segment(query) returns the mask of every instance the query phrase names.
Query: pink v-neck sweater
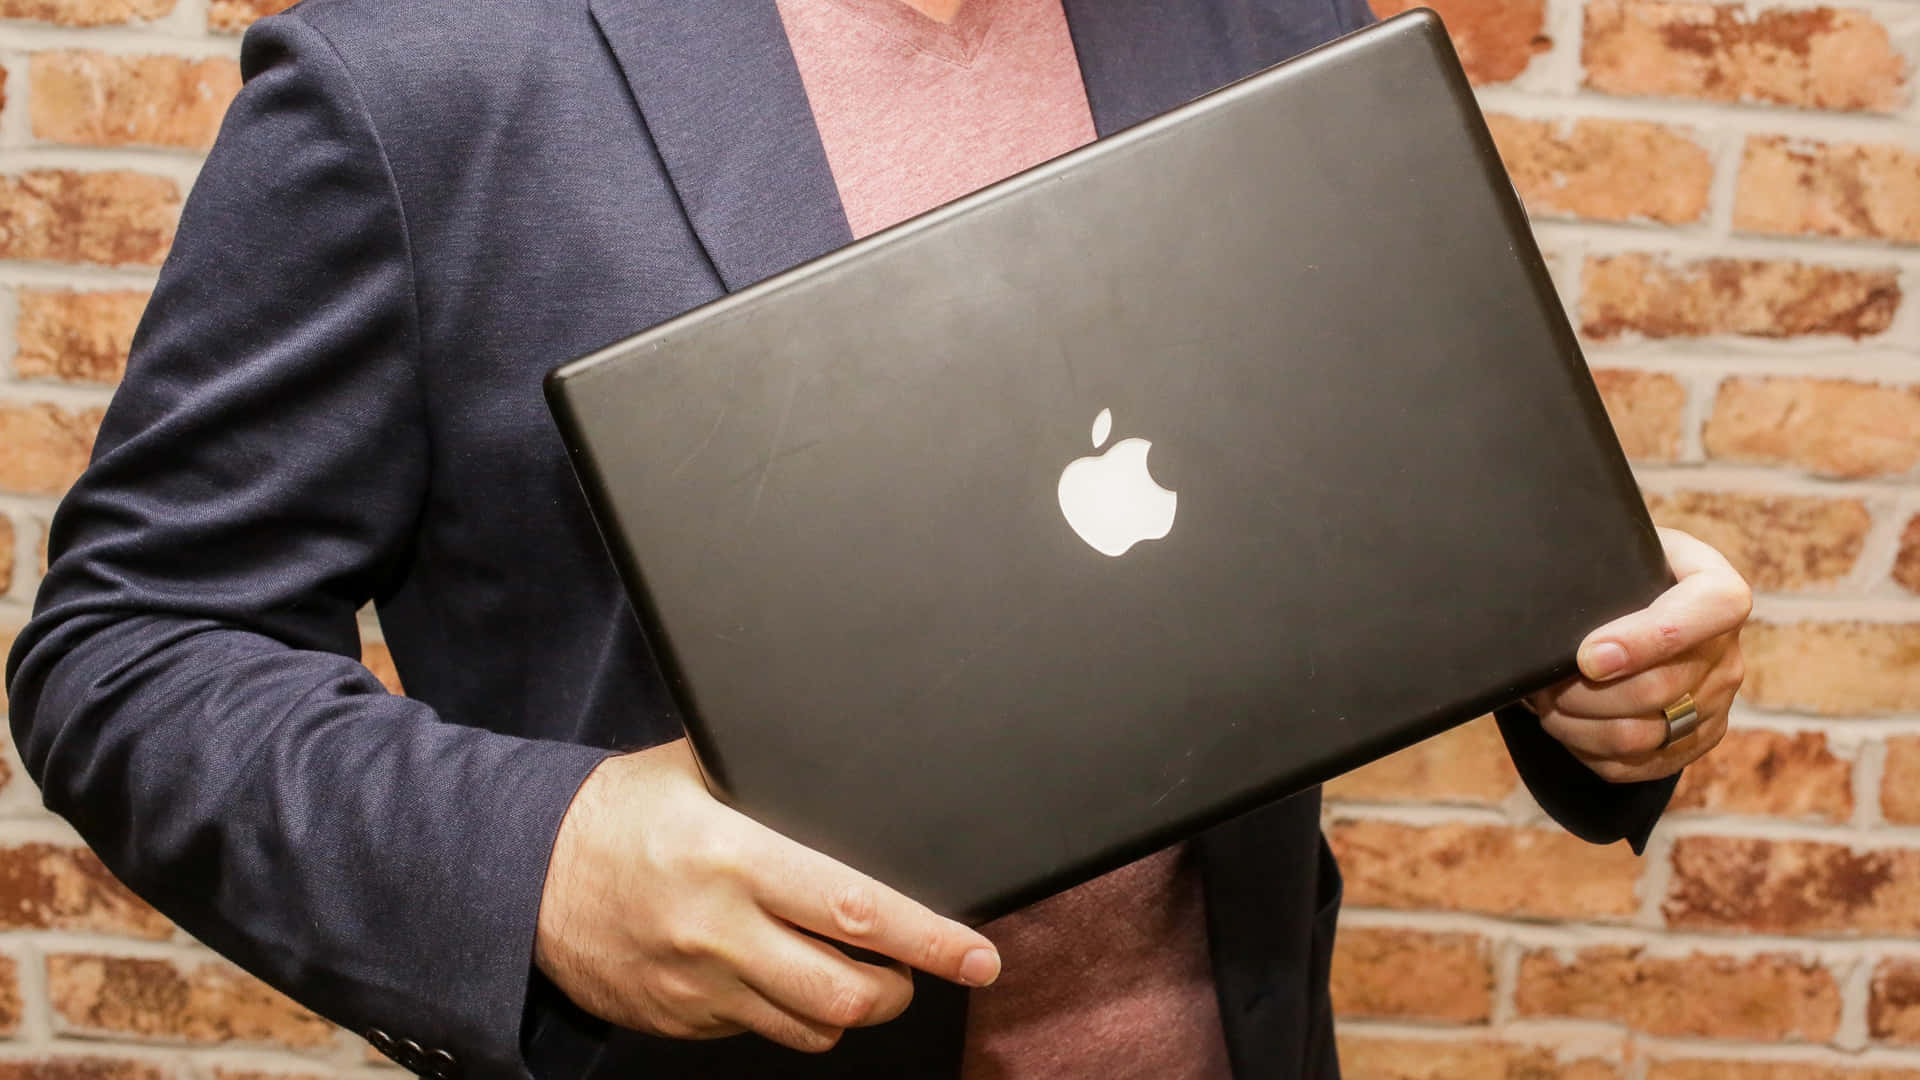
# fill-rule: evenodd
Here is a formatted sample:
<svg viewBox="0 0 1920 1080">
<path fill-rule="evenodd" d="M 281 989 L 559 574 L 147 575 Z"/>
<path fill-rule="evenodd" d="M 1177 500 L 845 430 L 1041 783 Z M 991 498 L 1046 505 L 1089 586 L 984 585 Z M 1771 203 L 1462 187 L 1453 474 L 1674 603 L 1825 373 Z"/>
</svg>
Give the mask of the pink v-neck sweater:
<svg viewBox="0 0 1920 1080">
<path fill-rule="evenodd" d="M 1088 142 L 1096 136 L 1061 0 L 965 0 L 951 23 L 938 23 L 897 0 L 777 0 L 842 204 L 855 236 L 864 236 Z M 1178 846 L 983 927 L 1001 949 L 1004 974 L 995 986 L 971 995 L 963 1080 L 1094 1078 L 1101 1080 L 1217 1080 L 1229 1074 L 1205 939 L 1203 900 L 1193 859 Z"/>
</svg>

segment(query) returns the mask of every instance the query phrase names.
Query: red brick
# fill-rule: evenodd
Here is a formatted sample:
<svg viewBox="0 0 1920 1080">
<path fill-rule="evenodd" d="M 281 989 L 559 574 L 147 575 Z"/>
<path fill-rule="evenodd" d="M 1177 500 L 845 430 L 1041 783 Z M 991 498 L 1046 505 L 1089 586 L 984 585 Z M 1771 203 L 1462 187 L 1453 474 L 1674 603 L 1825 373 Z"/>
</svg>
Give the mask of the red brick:
<svg viewBox="0 0 1920 1080">
<path fill-rule="evenodd" d="M 1715 168 L 1706 149 L 1676 129 L 1645 122 L 1602 119 L 1535 120 L 1490 113 L 1486 118 L 1506 167 L 1533 216 L 1563 216 L 1603 221 L 1647 221 L 1684 225 L 1704 218 Z"/>
<path fill-rule="evenodd" d="M 1570 1056 L 1554 1048 L 1488 1041 L 1473 1042 L 1386 1038 L 1342 1031 L 1338 1038 L 1344 1080 L 1624 1080 L 1626 1074 L 1619 1066 L 1596 1058 Z"/>
<path fill-rule="evenodd" d="M 67 26 L 86 27 L 121 24 L 158 18 L 172 12 L 177 0 L 0 0 L 0 18 L 37 21 Z"/>
<path fill-rule="evenodd" d="M 1692 491 L 1649 495 L 1648 506 L 1656 523 L 1687 532 L 1717 548 L 1758 591 L 1784 591 L 1831 585 L 1852 572 L 1873 522 L 1871 514 L 1862 500 Z"/>
<path fill-rule="evenodd" d="M 1697 953 L 1684 957 L 1656 957 L 1638 948 L 1607 946 L 1584 949 L 1565 959 L 1553 950 L 1530 951 L 1522 960 L 1515 990 L 1515 1008 L 1522 1017 L 1554 1017 L 1614 1021 L 1650 1035 L 1772 1041 L 1787 1039 L 1825 1041 L 1835 1035 L 1841 1016 L 1840 988 L 1830 971 L 1809 960 L 1771 954 L 1742 959 Z"/>
<path fill-rule="evenodd" d="M 1674 812 L 1688 810 L 1812 819 L 1837 823 L 1848 821 L 1852 814 L 1851 763 L 1830 753 L 1825 734 L 1807 732 L 1792 734 L 1760 730 L 1732 731 L 1715 750 L 1686 769 L 1670 807 Z"/>
<path fill-rule="evenodd" d="M 1920 514 L 1909 520 L 1903 532 L 1892 575 L 1895 582 L 1911 592 L 1920 593 Z"/>
<path fill-rule="evenodd" d="M 1324 791 L 1331 800 L 1383 802 L 1440 802 L 1491 805 L 1503 800 L 1516 789 L 1519 781 L 1493 718 L 1487 716 L 1428 739 L 1328 783 Z"/>
<path fill-rule="evenodd" d="M 102 414 L 98 409 L 74 412 L 49 404 L 21 405 L 0 403 L 0 490 L 23 494 L 50 495 L 63 494 L 87 465 Z"/>
<path fill-rule="evenodd" d="M 1882 333 L 1889 327 L 1902 298 L 1897 271 L 1890 269 L 1843 269 L 1782 260 L 1709 259 L 1675 266 L 1644 253 L 1589 258 L 1585 265 L 1581 314 L 1583 334 L 1596 341 L 1610 341 L 1630 334 L 1655 339 L 1728 335 L 1768 338 L 1839 335 L 1857 339 Z"/>
<path fill-rule="evenodd" d="M 1896 824 L 1920 824 L 1920 736 L 1888 738 L 1881 787 L 1881 811 L 1884 819 Z"/>
<path fill-rule="evenodd" d="M 157 940 L 172 936 L 172 924 L 123 886 L 86 848 L 32 843 L 0 848 L 0 930 L 75 930 Z"/>
<path fill-rule="evenodd" d="M 129 171 L 80 172 L 69 170 L 36 170 L 20 176 L 0 177 L 0 258 L 78 263 L 158 266 L 172 243 L 182 195 L 173 180 Z"/>
<path fill-rule="evenodd" d="M 196 1044 L 267 1043 L 297 1048 L 323 1047 L 335 1042 L 335 1027 L 232 965 L 216 962 L 188 964 L 168 960 L 81 954 L 58 954 L 47 957 L 48 995 L 58 1032 L 138 1039 L 182 1040 Z"/>
<path fill-rule="evenodd" d="M 1754 622 L 1742 634 L 1742 646 L 1748 669 L 1743 699 L 1758 707 L 1841 716 L 1920 711 L 1920 623 L 1818 622 L 1780 623 Z"/>
<path fill-rule="evenodd" d="M 1737 187 L 1733 226 L 1738 230 L 1764 234 L 1820 236 L 1920 244 L 1920 151 L 1882 144 L 1802 142 L 1781 137 L 1748 137 Z"/>
<path fill-rule="evenodd" d="M 1920 386 L 1892 386 L 1835 379 L 1735 377 L 1722 382 L 1702 438 L 1709 457 L 1741 463 L 1795 467 L 1827 477 L 1853 479 L 1903 475 L 1920 463 Z"/>
<path fill-rule="evenodd" d="M 18 1033 L 24 1010 L 23 999 L 19 982 L 17 961 L 9 956 L 0 956 L 0 1035 L 12 1036 Z"/>
<path fill-rule="evenodd" d="M 211 0 L 208 16 L 209 28 L 217 32 L 239 33 L 256 20 L 279 12 L 290 6 L 295 0 Z"/>
<path fill-rule="evenodd" d="M 1424 5 L 1416 0 L 1373 0 L 1372 7 L 1382 19 L 1417 6 L 1430 6 L 1442 17 L 1470 80 L 1477 85 L 1509 81 L 1523 72 L 1535 55 L 1552 47 L 1552 39 L 1544 32 L 1545 0 L 1432 0 Z"/>
<path fill-rule="evenodd" d="M 1789 934 L 1841 934 L 1912 933 L 1920 928 L 1920 851 L 1905 849 L 1854 850 L 1841 845 L 1807 841 L 1779 841 L 1751 837 L 1689 836 L 1675 840 L 1672 878 L 1663 907 L 1669 925 L 1682 928 Z"/>
<path fill-rule="evenodd" d="M 15 531 L 10 518 L 0 514 L 0 596 L 11 590 L 14 570 Z"/>
<path fill-rule="evenodd" d="M 15 369 L 22 378 L 52 378 L 70 382 L 115 385 L 122 378 L 133 335 L 150 295 L 136 290 L 86 291 L 29 288 L 21 291 Z"/>
<path fill-rule="evenodd" d="M 1681 449 L 1687 394 L 1683 385 L 1671 375 L 1633 370 L 1596 368 L 1591 373 L 1618 439 L 1628 457 L 1637 461 L 1658 463 L 1676 461 Z"/>
<path fill-rule="evenodd" d="M 1885 27 L 1864 10 L 1831 8 L 1753 8 L 1739 4 L 1671 3 L 1654 0 L 1594 0 L 1586 6 L 1582 51 L 1588 87 L 1608 93 L 1681 97 L 1723 102 L 1752 102 L 1827 109 L 1893 111 L 1906 103 L 1906 71 Z"/>
<path fill-rule="evenodd" d="M 37 138 L 51 142 L 93 146 L 140 145 L 202 150 L 211 145 L 226 110 L 241 85 L 237 62 L 226 58 L 190 59 L 173 55 L 122 56 L 90 51 L 39 52 L 30 59 L 32 133 Z"/>
<path fill-rule="evenodd" d="M 1393 928 L 1343 927 L 1337 938 L 1331 985 L 1336 1013 L 1344 1017 L 1373 1017 L 1428 1020 L 1452 1023 L 1486 1023 L 1491 1015 L 1494 978 L 1487 940 L 1472 934 L 1437 934 Z"/>
<path fill-rule="evenodd" d="M 1727 1059 L 1677 1059 L 1651 1063 L 1645 1080 L 1920 1080 L 1920 1070 L 1895 1067 L 1852 1067 L 1805 1061 L 1747 1061 Z"/>
<path fill-rule="evenodd" d="M 1920 961 L 1908 959 L 1886 959 L 1875 968 L 1870 988 L 1868 1022 L 1870 1034 L 1877 1040 L 1909 1045 L 1920 1044 Z"/>
<path fill-rule="evenodd" d="M 54 1057 L 0 1061 L 0 1080 L 174 1080 L 176 1074 L 171 1067 L 148 1062 L 90 1056 L 84 1057 L 62 1055 Z"/>
<path fill-rule="evenodd" d="M 1557 829 L 1456 825 L 1421 827 L 1381 821 L 1348 821 L 1335 823 L 1329 836 L 1347 878 L 1346 903 L 1358 907 L 1459 910 L 1501 915 L 1558 919 L 1619 919 L 1636 911 L 1634 891 L 1643 865 L 1624 843 L 1602 847 L 1587 844 Z"/>
</svg>

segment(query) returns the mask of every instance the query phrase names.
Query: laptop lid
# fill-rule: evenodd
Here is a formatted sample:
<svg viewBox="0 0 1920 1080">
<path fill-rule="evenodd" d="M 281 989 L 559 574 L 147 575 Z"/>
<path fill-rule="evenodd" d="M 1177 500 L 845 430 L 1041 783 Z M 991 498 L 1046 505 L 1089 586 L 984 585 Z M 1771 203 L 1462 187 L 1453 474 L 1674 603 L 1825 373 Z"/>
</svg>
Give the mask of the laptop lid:
<svg viewBox="0 0 1920 1080">
<path fill-rule="evenodd" d="M 951 914 L 983 921 L 1567 677 L 1585 632 L 1652 599 L 1670 581 L 1661 550 L 1519 206 L 1438 18 L 1421 11 L 1390 20 L 570 364 L 549 377 L 548 398 L 715 793 L 750 815 Z"/>
</svg>

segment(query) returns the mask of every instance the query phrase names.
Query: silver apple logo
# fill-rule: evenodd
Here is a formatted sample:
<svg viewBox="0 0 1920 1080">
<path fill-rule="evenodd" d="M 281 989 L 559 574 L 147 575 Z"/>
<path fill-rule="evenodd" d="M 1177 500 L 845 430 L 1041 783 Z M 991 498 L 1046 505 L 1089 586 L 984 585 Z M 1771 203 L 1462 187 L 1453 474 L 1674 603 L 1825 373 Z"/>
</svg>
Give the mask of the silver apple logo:
<svg viewBox="0 0 1920 1080">
<path fill-rule="evenodd" d="M 1130 437 L 1119 442 L 1102 454 L 1076 459 L 1065 467 L 1058 482 L 1059 505 L 1071 528 L 1089 545 L 1106 556 L 1119 557 L 1138 542 L 1163 538 L 1170 532 L 1177 510 L 1177 494 L 1162 487 L 1151 477 L 1147 464 L 1150 441 Z M 1092 427 L 1093 446 L 1097 450 L 1108 441 L 1112 427 L 1111 409 L 1102 409 Z"/>
</svg>

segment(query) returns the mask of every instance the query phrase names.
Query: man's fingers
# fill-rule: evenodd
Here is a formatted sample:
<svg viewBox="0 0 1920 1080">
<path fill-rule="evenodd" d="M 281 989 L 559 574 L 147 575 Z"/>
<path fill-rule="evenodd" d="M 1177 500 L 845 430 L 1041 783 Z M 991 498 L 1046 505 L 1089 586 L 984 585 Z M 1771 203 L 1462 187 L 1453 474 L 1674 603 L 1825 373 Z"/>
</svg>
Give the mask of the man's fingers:
<svg viewBox="0 0 1920 1080">
<path fill-rule="evenodd" d="M 1751 610 L 1751 593 L 1746 583 L 1715 552 L 1684 534 L 1664 532 L 1680 581 L 1644 609 L 1615 620 L 1591 634 L 1579 649 L 1578 660 L 1582 675 L 1595 682 L 1611 681 L 1647 670 L 1716 637 L 1733 632 L 1743 624 Z"/>
<path fill-rule="evenodd" d="M 1683 581 L 1699 573 L 1715 571 L 1732 571 L 1732 566 L 1716 548 L 1678 529 L 1658 528 L 1658 533 L 1669 564 L 1677 579 Z"/>
<path fill-rule="evenodd" d="M 829 944 L 798 933 L 783 924 L 768 924 L 766 932 L 750 945 L 751 953 L 738 964 L 743 982 L 787 1013 L 836 1029 L 876 1025 L 897 1018 L 910 1004 L 913 994 L 912 978 L 904 967 L 882 967 L 853 961 Z"/>
<path fill-rule="evenodd" d="M 1575 717 L 1606 719 L 1656 714 L 1689 692 L 1699 698 L 1703 688 L 1718 664 L 1724 651 L 1711 646 L 1650 670 L 1604 683 L 1575 681 L 1558 692 L 1551 703 L 1551 709 Z"/>
<path fill-rule="evenodd" d="M 999 953 L 984 936 L 958 922 L 939 916 L 924 906 L 826 856 L 768 832 L 771 844 L 758 879 L 758 900 L 768 912 L 814 933 L 876 952 L 933 975 L 971 987 L 986 986 L 999 976 Z"/>
<path fill-rule="evenodd" d="M 1557 711 L 1548 714 L 1540 721 L 1549 734 L 1578 754 L 1588 757 L 1635 763 L 1656 756 L 1663 748 L 1669 727 L 1663 717 L 1642 716 L 1608 719 L 1595 719 L 1573 716 Z"/>
<path fill-rule="evenodd" d="M 792 1014 L 748 989 L 742 988 L 740 995 L 728 1008 L 728 1019 L 742 1028 L 783 1046 L 806 1053 L 822 1053 L 835 1047 L 844 1033 L 843 1029 Z"/>
<path fill-rule="evenodd" d="M 1591 754 L 1573 747 L 1569 748 L 1574 755 L 1603 779 L 1611 783 L 1627 783 L 1665 778 L 1681 770 L 1712 750 L 1726 734 L 1727 722 L 1724 716 L 1713 716 L 1706 719 L 1693 734 L 1656 753 L 1639 755 L 1625 759 L 1603 754 Z"/>
</svg>

